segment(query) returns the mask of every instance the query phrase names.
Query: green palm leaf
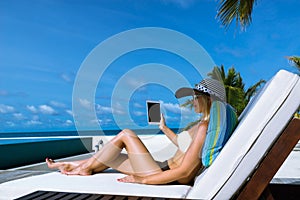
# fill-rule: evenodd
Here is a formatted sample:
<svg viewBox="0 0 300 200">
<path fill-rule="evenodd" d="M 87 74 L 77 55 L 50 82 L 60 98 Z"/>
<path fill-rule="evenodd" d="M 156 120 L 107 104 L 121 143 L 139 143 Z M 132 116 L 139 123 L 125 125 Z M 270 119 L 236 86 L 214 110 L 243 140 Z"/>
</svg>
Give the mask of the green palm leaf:
<svg viewBox="0 0 300 200">
<path fill-rule="evenodd" d="M 266 81 L 261 79 L 261 80 L 252 86 L 248 88 L 248 89 L 245 94 L 245 99 L 247 104 L 250 100 L 251 98 L 251 97 L 255 95 L 257 91 L 261 86 L 261 85 L 265 83 Z"/>
<path fill-rule="evenodd" d="M 296 56 L 288 56 L 287 58 L 291 63 L 292 61 L 292 63 L 298 70 L 298 74 L 300 74 L 300 57 Z"/>
<path fill-rule="evenodd" d="M 217 18 L 219 18 L 221 22 L 226 28 L 231 24 L 234 19 L 236 20 L 236 25 L 240 24 L 242 29 L 244 29 L 249 25 L 251 24 L 252 18 L 251 16 L 254 4 L 255 4 L 256 0 L 220 0 L 219 5 L 218 13 L 217 14 Z"/>
</svg>

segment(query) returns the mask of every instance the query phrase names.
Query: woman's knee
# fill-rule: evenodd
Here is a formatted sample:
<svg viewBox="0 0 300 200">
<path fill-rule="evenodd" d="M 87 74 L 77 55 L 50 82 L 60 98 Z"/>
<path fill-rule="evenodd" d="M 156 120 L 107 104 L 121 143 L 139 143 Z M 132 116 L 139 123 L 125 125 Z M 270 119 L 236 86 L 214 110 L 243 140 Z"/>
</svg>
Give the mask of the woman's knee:
<svg viewBox="0 0 300 200">
<path fill-rule="evenodd" d="M 129 129 L 124 129 L 122 132 L 123 135 L 129 137 L 137 137 L 136 133 L 133 131 Z"/>
</svg>

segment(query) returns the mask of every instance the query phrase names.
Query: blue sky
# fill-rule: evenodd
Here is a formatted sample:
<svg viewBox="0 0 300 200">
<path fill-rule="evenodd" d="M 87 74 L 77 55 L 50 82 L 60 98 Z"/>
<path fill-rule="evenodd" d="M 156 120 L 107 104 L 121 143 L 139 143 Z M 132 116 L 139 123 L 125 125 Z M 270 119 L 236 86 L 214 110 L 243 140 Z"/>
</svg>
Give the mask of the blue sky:
<svg viewBox="0 0 300 200">
<path fill-rule="evenodd" d="M 226 70 L 233 66 L 242 76 L 247 87 L 262 79 L 268 80 L 280 69 L 295 71 L 285 58 L 287 56 L 300 54 L 300 38 L 297 30 L 300 25 L 300 16 L 298 10 L 300 2 L 295 0 L 258 1 L 254 8 L 252 17 L 252 24 L 243 32 L 233 24 L 228 29 L 224 29 L 216 18 L 218 1 L 204 0 L 151 0 L 144 1 L 122 0 L 99 1 L 89 0 L 85 1 L 75 0 L 44 0 L 40 1 L 2 0 L 0 6 L 0 132 L 11 132 L 57 130 L 76 130 L 72 107 L 72 100 L 74 81 L 83 62 L 97 45 L 118 34 L 129 30 L 146 27 L 161 27 L 181 33 L 201 44 L 217 66 L 224 65 Z M 129 128 L 142 127 L 148 128 L 145 105 L 145 100 L 156 100 L 161 101 L 168 125 L 172 127 L 182 126 L 198 117 L 192 111 L 178 107 L 183 100 L 177 100 L 174 96 L 168 85 L 161 85 L 149 82 L 137 84 L 139 78 L 151 78 L 151 74 L 143 73 L 127 77 L 136 66 L 152 63 L 164 65 L 176 70 L 188 79 L 189 83 L 193 84 L 199 81 L 200 76 L 193 76 L 194 72 L 186 61 L 171 53 L 153 49 L 144 49 L 121 56 L 108 66 L 97 86 L 94 103 L 87 99 L 77 99 L 81 106 L 87 108 L 94 108 L 98 120 L 91 122 L 85 122 L 81 129 L 94 129 L 95 125 L 101 129 Z M 118 95 L 112 104 L 112 95 L 121 79 L 128 85 L 138 85 L 136 89 L 131 91 L 129 100 L 122 98 L 129 93 Z M 161 74 L 158 70 L 155 75 L 171 84 L 176 81 L 165 73 Z"/>
</svg>

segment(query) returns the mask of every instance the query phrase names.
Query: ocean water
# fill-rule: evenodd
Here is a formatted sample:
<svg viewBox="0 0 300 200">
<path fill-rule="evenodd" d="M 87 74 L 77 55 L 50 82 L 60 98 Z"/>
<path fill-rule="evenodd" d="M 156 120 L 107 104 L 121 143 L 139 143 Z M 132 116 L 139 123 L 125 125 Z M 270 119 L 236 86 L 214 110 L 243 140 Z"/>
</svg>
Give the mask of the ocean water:
<svg viewBox="0 0 300 200">
<path fill-rule="evenodd" d="M 92 136 L 97 136 L 101 135 L 112 136 L 116 135 L 121 131 L 119 130 L 102 130 L 101 132 L 97 131 L 80 131 L 80 134 L 76 131 L 60 131 L 38 132 L 28 132 L 0 133 L 0 145 L 7 144 L 14 144 L 32 142 L 38 142 L 54 140 L 64 140 L 69 138 L 62 138 L 65 137 Z M 142 129 L 140 130 L 134 130 L 137 135 L 151 135 L 162 134 L 164 133 L 157 129 Z M 180 130 L 178 129 L 171 129 L 176 133 Z"/>
</svg>

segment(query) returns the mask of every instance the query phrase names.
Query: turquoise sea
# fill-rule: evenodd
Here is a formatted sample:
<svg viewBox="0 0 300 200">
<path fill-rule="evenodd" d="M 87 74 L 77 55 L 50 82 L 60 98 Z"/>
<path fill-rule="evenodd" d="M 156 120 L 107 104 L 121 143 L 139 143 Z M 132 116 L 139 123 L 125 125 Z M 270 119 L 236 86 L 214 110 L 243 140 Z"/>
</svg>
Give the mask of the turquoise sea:
<svg viewBox="0 0 300 200">
<path fill-rule="evenodd" d="M 64 140 L 69 138 L 63 138 L 61 137 L 65 137 L 92 136 L 103 135 L 112 136 L 116 135 L 121 131 L 119 130 L 102 130 L 101 132 L 97 131 L 80 131 L 80 134 L 76 131 L 52 131 L 46 132 L 48 131 L 40 132 L 17 132 L 11 133 L 13 132 L 5 133 L 0 133 L 0 145 L 7 144 L 15 144 L 29 142 L 39 142 L 53 140 Z M 139 135 L 148 135 L 163 134 L 162 132 L 157 129 L 141 129 L 139 130 L 133 130 Z M 180 129 L 171 129 L 176 133 Z"/>
</svg>

